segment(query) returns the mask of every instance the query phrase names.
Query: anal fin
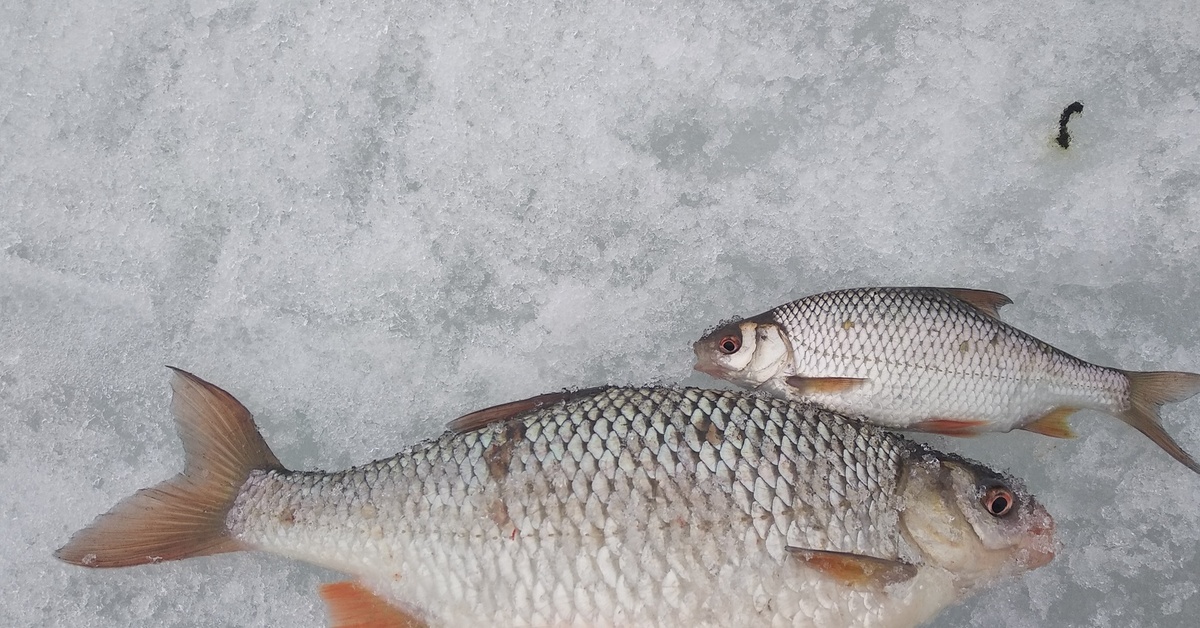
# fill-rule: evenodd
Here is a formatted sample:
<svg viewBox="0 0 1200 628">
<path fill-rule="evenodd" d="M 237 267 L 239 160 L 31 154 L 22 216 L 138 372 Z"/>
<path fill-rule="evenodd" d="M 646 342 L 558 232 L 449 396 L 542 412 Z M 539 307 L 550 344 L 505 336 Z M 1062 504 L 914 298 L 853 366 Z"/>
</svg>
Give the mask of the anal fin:
<svg viewBox="0 0 1200 628">
<path fill-rule="evenodd" d="M 982 420 L 931 418 L 919 422 L 911 426 L 912 430 L 939 434 L 948 436 L 965 437 L 976 436 L 985 431 L 989 422 Z"/>
<path fill-rule="evenodd" d="M 862 378 L 840 377 L 809 377 L 794 375 L 786 378 L 785 382 L 800 394 L 837 393 L 851 389 L 868 381 Z"/>
<path fill-rule="evenodd" d="M 1073 438 L 1077 436 L 1067 422 L 1067 418 L 1079 408 L 1067 407 L 1058 407 L 1020 428 L 1027 431 L 1057 438 Z"/>
<path fill-rule="evenodd" d="M 328 607 L 331 628 L 428 628 L 428 624 L 423 620 L 391 604 L 356 581 L 341 581 L 320 586 L 320 595 Z"/>
<path fill-rule="evenodd" d="M 787 551 L 810 567 L 848 586 L 859 587 L 875 587 L 879 588 L 913 578 L 917 572 L 917 568 L 910 564 L 895 560 L 873 557 L 850 553 L 807 549 L 788 545 Z"/>
</svg>

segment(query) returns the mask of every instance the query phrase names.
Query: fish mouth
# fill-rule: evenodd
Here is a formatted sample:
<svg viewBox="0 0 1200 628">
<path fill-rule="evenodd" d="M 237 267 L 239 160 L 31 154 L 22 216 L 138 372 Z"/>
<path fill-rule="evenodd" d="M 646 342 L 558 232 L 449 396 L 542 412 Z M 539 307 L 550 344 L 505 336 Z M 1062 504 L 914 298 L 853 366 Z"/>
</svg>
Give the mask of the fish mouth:
<svg viewBox="0 0 1200 628">
<path fill-rule="evenodd" d="M 696 364 L 694 366 L 694 370 L 701 372 L 718 379 L 722 379 L 722 371 L 719 366 L 715 364 L 711 361 L 704 358 L 697 358 Z"/>
<path fill-rule="evenodd" d="M 696 359 L 694 370 L 704 373 L 718 379 L 723 379 L 723 370 L 708 354 L 714 351 L 713 343 L 708 341 L 707 338 L 696 342 L 693 346 L 693 349 Z"/>
<path fill-rule="evenodd" d="M 1058 546 L 1054 536 L 1055 528 L 1055 522 L 1048 513 L 1041 513 L 1038 521 L 1032 522 L 1028 530 L 1029 535 L 1026 542 L 1021 545 L 1021 551 L 1018 559 L 1020 563 L 1030 570 L 1041 567 L 1049 563 L 1055 558 Z"/>
</svg>

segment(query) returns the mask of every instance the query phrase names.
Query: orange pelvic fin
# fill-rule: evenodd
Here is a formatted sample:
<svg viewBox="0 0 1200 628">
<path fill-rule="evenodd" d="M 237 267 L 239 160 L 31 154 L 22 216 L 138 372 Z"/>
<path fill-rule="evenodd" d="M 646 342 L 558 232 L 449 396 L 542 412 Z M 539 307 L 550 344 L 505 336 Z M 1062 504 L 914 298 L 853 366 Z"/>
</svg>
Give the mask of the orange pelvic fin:
<svg viewBox="0 0 1200 628">
<path fill-rule="evenodd" d="M 816 377 L 788 376 L 785 381 L 788 385 L 797 390 L 800 394 L 837 393 L 851 389 L 868 381 L 862 378 L 838 377 Z"/>
<path fill-rule="evenodd" d="M 1012 303 L 1011 299 L 1005 295 L 992 291 L 958 288 L 942 288 L 941 290 L 960 300 L 969 304 L 992 318 L 999 319 L 999 311 L 1001 307 Z"/>
<path fill-rule="evenodd" d="M 564 391 L 540 395 L 523 400 L 505 403 L 469 413 L 448 423 L 448 429 L 460 433 L 474 431 L 492 423 L 509 420 L 527 412 L 580 396 L 592 395 L 604 389 L 602 386 L 575 391 Z"/>
<path fill-rule="evenodd" d="M 1195 472 L 1200 473 L 1200 466 L 1162 427 L 1159 417 L 1159 408 L 1165 403 L 1182 401 L 1200 392 L 1200 374 L 1183 372 L 1136 372 L 1122 371 L 1129 379 L 1130 408 L 1116 416 L 1147 436 L 1174 458 Z"/>
<path fill-rule="evenodd" d="M 1028 424 L 1019 428 L 1024 430 L 1056 438 L 1075 438 L 1076 435 L 1068 424 L 1067 418 L 1079 409 L 1078 408 L 1068 407 L 1058 407 Z"/>
<path fill-rule="evenodd" d="M 949 436 L 966 437 L 976 436 L 986 430 L 984 429 L 988 422 L 981 420 L 970 420 L 935 418 L 925 420 L 915 424 L 910 428 L 917 431 L 936 433 Z"/>
<path fill-rule="evenodd" d="M 814 550 L 789 546 L 785 548 L 794 556 L 803 561 L 810 567 L 848 586 L 881 588 L 887 585 L 908 580 L 916 575 L 917 567 L 900 561 L 873 557 L 850 553 Z"/>
<path fill-rule="evenodd" d="M 341 581 L 320 586 L 320 595 L 328 607 L 331 628 L 427 628 L 427 622 L 393 605 L 357 582 L 351 581 Z"/>
<path fill-rule="evenodd" d="M 64 561 L 86 567 L 121 567 L 241 550 L 242 546 L 228 534 L 224 521 L 241 486 L 254 469 L 284 469 L 258 432 L 249 411 L 227 392 L 193 375 L 174 368 L 172 408 L 185 453 L 185 470 L 173 478 L 124 499 L 86 528 L 76 533 L 54 556 Z"/>
</svg>

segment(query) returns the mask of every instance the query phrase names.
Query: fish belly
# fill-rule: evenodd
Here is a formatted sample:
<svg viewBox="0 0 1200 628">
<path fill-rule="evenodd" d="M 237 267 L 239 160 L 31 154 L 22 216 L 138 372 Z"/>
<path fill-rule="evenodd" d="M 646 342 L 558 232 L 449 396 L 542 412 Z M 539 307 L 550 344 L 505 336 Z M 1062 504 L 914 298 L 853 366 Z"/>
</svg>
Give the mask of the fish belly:
<svg viewBox="0 0 1200 628">
<path fill-rule="evenodd" d="M 812 535 L 796 525 L 788 535 L 759 533 L 765 522 L 756 523 L 729 498 L 707 496 L 698 500 L 696 511 L 738 513 L 690 521 L 680 513 L 666 521 L 667 514 L 635 499 L 622 499 L 619 488 L 607 504 L 590 506 L 548 505 L 524 513 L 512 506 L 505 521 L 483 500 L 470 500 L 476 507 L 427 510 L 441 516 L 439 525 L 419 523 L 418 506 L 389 513 L 377 507 L 369 518 L 350 503 L 293 515 L 290 522 L 275 515 L 242 525 L 237 537 L 257 548 L 350 573 L 398 606 L 420 614 L 435 626 L 712 626 L 755 625 L 831 627 L 844 626 L 909 626 L 928 618 L 955 599 L 953 579 L 942 570 L 925 569 L 913 580 L 879 591 L 849 587 L 813 571 L 787 556 L 786 544 L 808 542 Z M 269 479 L 259 487 L 278 493 L 283 486 Z M 411 517 L 417 525 L 403 524 Z"/>
</svg>

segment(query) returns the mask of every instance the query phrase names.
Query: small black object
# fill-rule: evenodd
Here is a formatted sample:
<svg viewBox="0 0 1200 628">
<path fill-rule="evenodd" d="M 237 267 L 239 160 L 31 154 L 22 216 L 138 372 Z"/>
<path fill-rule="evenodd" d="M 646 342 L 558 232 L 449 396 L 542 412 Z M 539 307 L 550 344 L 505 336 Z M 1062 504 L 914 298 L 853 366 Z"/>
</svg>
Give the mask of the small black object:
<svg viewBox="0 0 1200 628">
<path fill-rule="evenodd" d="M 1065 149 L 1069 147 L 1070 139 L 1067 129 L 1067 125 L 1072 114 L 1077 113 L 1083 112 L 1083 104 L 1077 101 L 1067 106 L 1063 111 L 1060 117 L 1059 125 L 1060 129 L 1057 141 L 1060 146 Z"/>
</svg>

